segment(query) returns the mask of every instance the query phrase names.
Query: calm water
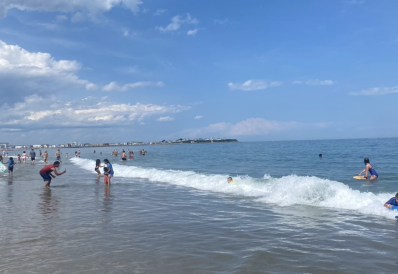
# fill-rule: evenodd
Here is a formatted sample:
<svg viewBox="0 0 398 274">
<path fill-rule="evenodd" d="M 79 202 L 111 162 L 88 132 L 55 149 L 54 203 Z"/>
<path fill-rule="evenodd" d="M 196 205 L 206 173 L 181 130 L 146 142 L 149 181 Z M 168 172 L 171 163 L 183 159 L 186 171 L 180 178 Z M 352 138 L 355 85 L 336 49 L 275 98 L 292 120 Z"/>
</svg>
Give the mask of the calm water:
<svg viewBox="0 0 398 274">
<path fill-rule="evenodd" d="M 398 214 L 383 208 L 383 204 L 398 191 L 398 170 L 395 162 L 397 158 L 398 139 L 259 142 L 220 144 L 126 147 L 135 151 L 136 158 L 125 163 L 109 155 L 114 148 L 99 149 L 82 149 L 81 158 L 73 158 L 75 149 L 63 149 L 61 170 L 67 168 L 67 173 L 53 180 L 51 189 L 44 189 L 42 180 L 38 173 L 44 163 L 17 165 L 12 179 L 3 175 L 0 179 L 0 261 L 1 273 L 357 273 L 391 273 L 396 271 L 398 260 L 394 255 L 398 241 L 398 223 L 394 217 Z M 103 185 L 103 178 L 97 180 L 94 171 L 95 158 L 108 158 L 114 166 L 116 176 L 110 189 Z M 370 182 L 351 179 L 364 168 L 363 157 L 368 157 L 380 176 L 376 182 Z M 231 175 L 238 184 L 229 186 L 225 179 Z M 149 153 L 140 157 L 137 150 L 144 147 Z M 50 160 L 54 160 L 55 150 L 49 150 Z M 64 159 L 67 152 L 71 159 Z M 320 152 L 324 158 L 317 158 Z"/>
</svg>

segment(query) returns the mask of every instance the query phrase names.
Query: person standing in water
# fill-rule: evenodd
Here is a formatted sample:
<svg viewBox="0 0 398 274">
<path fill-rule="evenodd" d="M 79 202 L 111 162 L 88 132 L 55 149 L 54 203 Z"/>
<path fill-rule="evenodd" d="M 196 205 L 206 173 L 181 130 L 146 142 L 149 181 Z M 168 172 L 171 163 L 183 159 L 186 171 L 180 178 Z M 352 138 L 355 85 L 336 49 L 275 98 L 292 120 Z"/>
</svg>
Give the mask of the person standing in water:
<svg viewBox="0 0 398 274">
<path fill-rule="evenodd" d="M 125 161 L 127 160 L 127 156 L 124 150 L 122 152 L 121 158 L 124 162 Z"/>
<path fill-rule="evenodd" d="M 107 176 L 108 174 L 108 183 L 110 186 L 111 180 L 111 179 L 114 175 L 114 171 L 112 166 L 110 162 L 109 163 L 108 159 L 104 159 L 105 168 L 106 166 L 108 169 Z"/>
<path fill-rule="evenodd" d="M 13 175 L 13 169 L 15 164 L 13 160 L 13 157 L 10 157 L 8 163 L 8 168 L 9 176 Z"/>
<path fill-rule="evenodd" d="M 31 160 L 31 164 L 34 164 L 35 160 L 36 153 L 32 147 L 30 154 Z"/>
<path fill-rule="evenodd" d="M 55 154 L 56 160 L 60 162 L 61 163 L 62 163 L 61 158 L 61 153 L 59 149 L 58 149 Z"/>
<path fill-rule="evenodd" d="M 40 148 L 39 153 L 40 158 L 42 156 L 42 152 Z"/>
<path fill-rule="evenodd" d="M 364 172 L 365 174 L 364 178 L 368 178 L 368 174 L 369 172 L 370 176 L 369 180 L 373 180 L 378 178 L 379 175 L 378 174 L 374 169 L 372 165 L 370 163 L 369 158 L 364 158 L 365 169 L 362 171 L 361 172 L 359 175 L 360 177 Z"/>
<path fill-rule="evenodd" d="M 27 156 L 25 151 L 23 151 L 22 156 L 23 161 L 24 165 L 26 162 L 26 158 Z"/>
<path fill-rule="evenodd" d="M 96 162 L 95 170 L 97 173 L 97 177 L 99 178 L 101 174 L 100 170 L 99 169 L 100 167 L 104 167 L 100 165 L 102 164 L 101 163 L 100 159 L 97 159 Z"/>
<path fill-rule="evenodd" d="M 54 164 L 50 165 L 48 165 L 42 168 L 39 173 L 43 179 L 45 183 L 45 187 L 49 187 L 51 183 L 52 178 L 56 178 L 55 177 L 52 173 L 53 171 L 55 174 L 55 175 L 59 176 L 65 173 L 66 173 L 66 169 L 62 172 L 60 173 L 55 169 L 59 167 L 60 163 L 59 161 L 55 161 Z"/>
<path fill-rule="evenodd" d="M 68 159 L 68 153 L 66 153 L 66 159 Z"/>
<path fill-rule="evenodd" d="M 43 156 L 43 160 L 46 165 L 47 163 L 48 154 L 47 151 L 44 151 Z"/>
<path fill-rule="evenodd" d="M 108 178 L 109 173 L 109 169 L 106 167 L 104 167 L 104 183 L 109 185 L 109 176 Z"/>
</svg>

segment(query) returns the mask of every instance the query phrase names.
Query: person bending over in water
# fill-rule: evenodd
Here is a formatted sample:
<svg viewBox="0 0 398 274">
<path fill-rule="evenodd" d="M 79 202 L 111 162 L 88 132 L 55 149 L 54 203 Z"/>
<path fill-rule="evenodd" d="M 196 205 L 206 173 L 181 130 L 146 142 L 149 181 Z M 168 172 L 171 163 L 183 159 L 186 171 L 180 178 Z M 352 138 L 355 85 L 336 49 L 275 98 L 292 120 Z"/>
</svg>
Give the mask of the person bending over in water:
<svg viewBox="0 0 398 274">
<path fill-rule="evenodd" d="M 97 177 L 99 178 L 101 174 L 100 170 L 99 169 L 100 167 L 104 167 L 100 165 L 102 164 L 101 163 L 100 159 L 97 159 L 96 162 L 95 170 L 97 173 Z"/>
<path fill-rule="evenodd" d="M 371 175 L 369 179 L 369 180 L 373 180 L 378 178 L 378 173 L 374 170 L 372 165 L 370 163 L 369 158 L 364 158 L 365 168 L 359 175 L 360 177 L 365 171 L 365 178 L 368 178 L 368 172 Z"/>
<path fill-rule="evenodd" d="M 398 193 L 396 193 L 395 197 L 393 197 L 384 204 L 384 207 L 391 209 L 398 209 Z"/>
<path fill-rule="evenodd" d="M 233 177 L 228 177 L 227 180 L 227 182 L 232 184 L 236 184 L 235 180 L 234 182 L 232 178 Z"/>
<path fill-rule="evenodd" d="M 65 173 L 66 173 L 66 168 L 63 172 L 59 173 L 58 172 L 55 168 L 59 167 L 60 163 L 59 161 L 55 161 L 54 164 L 45 166 L 45 167 L 41 169 L 39 173 L 43 179 L 45 183 L 45 187 L 49 187 L 51 183 L 51 179 L 56 177 L 50 172 L 54 171 L 55 175 L 59 176 Z"/>
</svg>

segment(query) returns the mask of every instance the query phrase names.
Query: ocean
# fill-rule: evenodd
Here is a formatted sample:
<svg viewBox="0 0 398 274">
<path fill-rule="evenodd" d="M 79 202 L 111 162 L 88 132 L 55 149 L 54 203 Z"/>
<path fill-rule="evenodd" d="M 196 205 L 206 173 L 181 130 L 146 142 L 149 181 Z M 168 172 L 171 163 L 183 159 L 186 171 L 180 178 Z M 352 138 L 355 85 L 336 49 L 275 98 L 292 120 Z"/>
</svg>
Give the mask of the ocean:
<svg viewBox="0 0 398 274">
<path fill-rule="evenodd" d="M 6 173 L 0 173 L 0 273 L 360 273 L 395 273 L 398 262 L 393 253 L 398 236 L 398 223 L 395 218 L 398 213 L 384 208 L 383 204 L 398 192 L 398 170 L 396 165 L 398 138 L 383 139 L 253 142 L 118 147 L 119 157 L 122 149 L 134 151 L 136 157 L 125 162 L 110 155 L 115 148 L 81 148 L 81 158 L 74 158 L 75 149 L 69 148 L 61 149 L 63 162 L 59 169 L 68 171 L 53 181 L 49 190 L 37 172 L 44 166 L 41 158 L 33 165 L 28 161 L 15 167 L 13 177 L 8 177 Z M 98 179 L 94 170 L 97 157 L 103 161 L 106 157 L 112 164 L 116 174 L 109 189 L 103 182 L 103 178 Z M 363 157 L 368 157 L 380 178 L 375 181 L 356 180 L 352 178 L 364 169 Z M 49 149 L 49 162 L 55 161 L 55 149 Z M 138 149 L 144 149 L 149 152 L 144 156 L 139 156 Z M 237 184 L 226 183 L 230 175 Z M 10 157 L 22 151 L 11 151 Z"/>
</svg>

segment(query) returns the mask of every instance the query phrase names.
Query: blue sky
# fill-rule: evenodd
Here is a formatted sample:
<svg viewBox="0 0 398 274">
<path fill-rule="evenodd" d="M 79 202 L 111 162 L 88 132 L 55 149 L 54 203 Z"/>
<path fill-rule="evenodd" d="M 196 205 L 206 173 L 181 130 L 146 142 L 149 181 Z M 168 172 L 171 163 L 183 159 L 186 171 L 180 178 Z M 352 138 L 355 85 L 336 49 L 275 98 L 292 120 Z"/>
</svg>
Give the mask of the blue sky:
<svg viewBox="0 0 398 274">
<path fill-rule="evenodd" d="M 398 89 L 397 73 L 398 25 L 398 1 L 333 0 L 271 1 L 198 1 L 78 0 L 74 1 L 62 0 L 0 0 L 0 87 L 2 109 L 0 139 L 11 143 L 82 142 L 106 142 L 140 140 L 146 141 L 192 137 L 227 137 L 242 140 L 278 140 L 392 137 L 398 136 L 398 129 L 396 125 Z"/>
</svg>

